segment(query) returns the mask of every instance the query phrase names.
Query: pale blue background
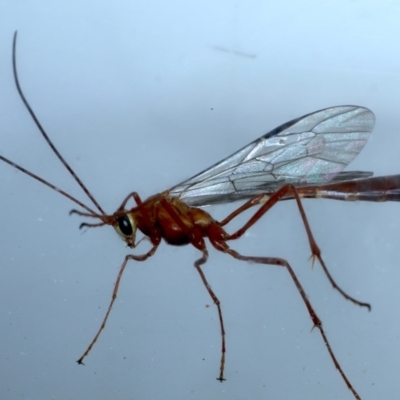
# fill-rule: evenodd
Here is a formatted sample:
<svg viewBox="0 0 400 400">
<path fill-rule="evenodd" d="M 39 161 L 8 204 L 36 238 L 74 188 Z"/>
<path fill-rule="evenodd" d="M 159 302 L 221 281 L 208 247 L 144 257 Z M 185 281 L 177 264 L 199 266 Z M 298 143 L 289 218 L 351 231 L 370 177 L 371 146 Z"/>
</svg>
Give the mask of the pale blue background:
<svg viewBox="0 0 400 400">
<path fill-rule="evenodd" d="M 374 171 L 378 174 L 399 173 L 400 81 L 400 6 L 398 2 L 364 1 L 263 1 L 142 2 L 130 1 L 1 1 L 0 6 L 0 152 L 86 201 L 84 196 L 43 142 L 17 95 L 11 71 L 11 43 L 14 30 L 19 29 L 18 63 L 22 87 L 48 133 L 105 209 L 112 213 L 126 194 L 134 189 L 145 197 L 169 187 L 194 174 L 285 121 L 325 107 L 342 104 L 358 104 L 373 109 L 378 120 L 370 142 L 350 168 Z M 318 332 L 311 332 L 311 321 L 286 271 L 241 263 L 213 250 L 204 271 L 223 305 L 227 331 L 226 383 L 217 382 L 220 337 L 217 315 L 192 264 L 199 253 L 191 247 L 177 248 L 163 245 L 152 259 L 143 264 L 129 264 L 108 326 L 82 368 L 75 363 L 93 336 L 109 302 L 112 286 L 127 249 L 110 228 L 79 232 L 80 218 L 67 216 L 72 203 L 9 167 L 0 163 L 0 399 L 130 399 L 173 400 L 344 399 L 353 398 L 331 363 Z M 371 314 L 352 305 L 332 290 L 318 265 L 311 271 L 306 236 L 293 202 L 279 205 L 234 246 L 245 253 L 285 257 L 295 268 L 322 320 L 338 359 L 363 399 L 400 398 L 400 290 L 400 204 L 353 204 L 312 200 L 305 203 L 312 229 L 334 276 L 348 292 L 373 305 Z M 223 218 L 235 205 L 209 208 L 215 218 Z"/>
</svg>

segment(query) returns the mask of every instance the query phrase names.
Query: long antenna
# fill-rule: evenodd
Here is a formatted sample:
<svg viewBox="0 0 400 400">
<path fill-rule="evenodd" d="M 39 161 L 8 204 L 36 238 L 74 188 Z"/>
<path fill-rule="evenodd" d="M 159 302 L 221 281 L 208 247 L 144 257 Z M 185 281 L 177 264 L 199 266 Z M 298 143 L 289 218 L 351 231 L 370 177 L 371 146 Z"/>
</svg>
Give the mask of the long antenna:
<svg viewBox="0 0 400 400">
<path fill-rule="evenodd" d="M 1 160 L 22 172 L 31 177 L 35 179 L 61 194 L 89 212 L 93 217 L 97 217 L 101 219 L 101 215 L 98 214 L 81 202 L 66 192 L 37 175 L 27 170 L 21 166 L 1 155 L 0 156 L 0 160 Z"/>
<path fill-rule="evenodd" d="M 17 31 L 15 31 L 13 39 L 12 57 L 13 71 L 15 84 L 20 97 L 40 132 L 54 153 L 69 172 L 85 193 L 100 212 L 102 215 L 106 215 L 101 207 L 74 171 L 66 161 L 54 145 L 46 133 L 24 95 L 20 86 L 17 70 L 16 61 L 16 53 Z M 90 212 L 96 215 L 96 213 L 91 210 L 80 202 L 60 189 L 32 173 L 3 157 L 1 159 L 21 171 L 36 179 L 64 195 Z"/>
</svg>

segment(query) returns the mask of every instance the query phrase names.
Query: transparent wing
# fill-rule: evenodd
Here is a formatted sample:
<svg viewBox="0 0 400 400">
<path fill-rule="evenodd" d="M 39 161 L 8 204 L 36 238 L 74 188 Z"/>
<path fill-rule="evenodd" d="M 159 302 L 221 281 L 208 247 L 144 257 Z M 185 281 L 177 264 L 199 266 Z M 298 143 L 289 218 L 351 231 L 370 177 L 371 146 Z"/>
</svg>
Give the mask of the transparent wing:
<svg viewBox="0 0 400 400">
<path fill-rule="evenodd" d="M 171 196 L 178 197 L 190 205 L 200 206 L 233 201 L 246 198 L 262 193 L 272 193 L 285 184 L 291 183 L 298 186 L 302 186 L 336 180 L 353 179 L 372 175 L 371 173 L 349 172 L 340 173 L 358 154 L 365 145 L 374 126 L 375 120 L 373 112 L 366 108 L 355 106 L 338 106 L 321 110 L 290 121 L 278 127 L 249 144 L 240 150 L 193 177 L 171 188 L 169 192 Z"/>
</svg>

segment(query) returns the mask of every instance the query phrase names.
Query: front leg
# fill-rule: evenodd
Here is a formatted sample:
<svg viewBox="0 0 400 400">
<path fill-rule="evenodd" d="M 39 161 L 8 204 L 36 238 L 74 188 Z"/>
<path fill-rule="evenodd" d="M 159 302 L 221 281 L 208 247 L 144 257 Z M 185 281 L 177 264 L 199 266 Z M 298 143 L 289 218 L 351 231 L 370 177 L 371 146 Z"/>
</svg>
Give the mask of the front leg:
<svg viewBox="0 0 400 400">
<path fill-rule="evenodd" d="M 129 260 L 144 261 L 148 258 L 152 256 L 156 252 L 158 245 L 152 247 L 148 252 L 142 255 L 132 255 L 130 254 L 126 255 L 124 260 L 119 270 L 116 282 L 115 282 L 113 291 L 108 309 L 102 322 L 96 334 L 84 353 L 77 361 L 78 364 L 83 364 L 83 360 L 89 353 L 96 342 L 105 326 L 111 311 L 113 305 L 117 297 L 119 287 L 122 276 L 126 266 Z"/>
</svg>

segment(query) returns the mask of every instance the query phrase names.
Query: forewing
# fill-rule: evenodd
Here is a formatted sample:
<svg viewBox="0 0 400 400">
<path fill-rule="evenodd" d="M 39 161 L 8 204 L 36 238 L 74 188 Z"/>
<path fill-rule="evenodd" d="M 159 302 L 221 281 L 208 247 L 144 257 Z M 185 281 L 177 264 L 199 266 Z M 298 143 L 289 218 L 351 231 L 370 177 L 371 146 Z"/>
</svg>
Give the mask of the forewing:
<svg viewBox="0 0 400 400">
<path fill-rule="evenodd" d="M 172 188 L 169 192 L 189 204 L 199 206 L 233 201 L 246 198 L 262 193 L 272 193 L 285 184 L 289 183 L 300 186 L 330 181 L 357 156 L 367 141 L 375 123 L 374 114 L 369 109 L 356 106 L 339 106 L 321 110 L 290 121 L 274 129 L 235 153 L 202 172 Z"/>
</svg>

